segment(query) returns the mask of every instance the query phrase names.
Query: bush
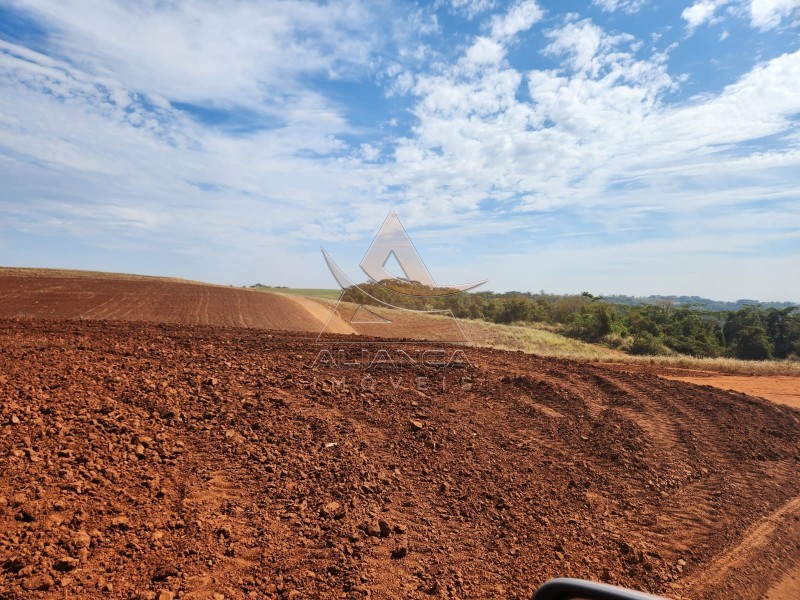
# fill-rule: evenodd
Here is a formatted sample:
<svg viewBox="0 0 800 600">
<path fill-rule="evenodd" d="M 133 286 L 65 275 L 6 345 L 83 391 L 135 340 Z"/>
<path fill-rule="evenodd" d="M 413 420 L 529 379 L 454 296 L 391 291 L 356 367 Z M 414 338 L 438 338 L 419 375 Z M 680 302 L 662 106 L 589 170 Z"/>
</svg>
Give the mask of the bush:
<svg viewBox="0 0 800 600">
<path fill-rule="evenodd" d="M 760 326 L 750 325 L 741 329 L 735 339 L 732 349 L 734 357 L 746 360 L 767 360 L 772 357 L 773 351 L 770 341 L 764 328 Z"/>
<path fill-rule="evenodd" d="M 612 333 L 603 337 L 601 341 L 605 345 L 611 348 L 626 351 L 629 344 L 629 339 L 620 334 L 616 333 Z"/>
<path fill-rule="evenodd" d="M 586 306 L 572 316 L 567 327 L 567 334 L 587 342 L 596 342 L 614 332 L 616 328 L 618 316 L 613 307 L 605 303 L 597 302 Z"/>
<path fill-rule="evenodd" d="M 628 350 L 629 354 L 655 356 L 669 354 L 668 350 L 661 341 L 660 339 L 646 332 L 644 332 L 634 336 Z"/>
</svg>

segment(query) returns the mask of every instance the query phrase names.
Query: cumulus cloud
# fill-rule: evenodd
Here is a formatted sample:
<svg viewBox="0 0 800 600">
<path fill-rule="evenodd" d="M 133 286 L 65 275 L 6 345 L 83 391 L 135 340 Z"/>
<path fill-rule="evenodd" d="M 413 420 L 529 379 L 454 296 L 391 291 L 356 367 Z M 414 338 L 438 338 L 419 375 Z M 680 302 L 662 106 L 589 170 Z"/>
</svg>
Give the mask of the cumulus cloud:
<svg viewBox="0 0 800 600">
<path fill-rule="evenodd" d="M 423 206 L 432 197 L 457 209 L 475 209 L 484 198 L 499 199 L 520 210 L 549 211 L 559 207 L 615 205 L 618 219 L 625 213 L 634 223 L 650 210 L 684 212 L 702 204 L 736 205 L 766 193 L 759 172 L 800 167 L 798 153 L 778 150 L 736 156 L 728 151 L 741 144 L 792 131 L 792 118 L 800 109 L 800 51 L 765 62 L 717 95 L 700 96 L 676 107 L 665 104 L 664 97 L 679 86 L 682 78 L 669 74 L 665 54 L 640 55 L 642 46 L 630 34 L 610 34 L 589 20 L 570 21 L 549 31 L 545 52 L 559 61 L 560 69 L 519 72 L 502 62 L 486 61 L 477 72 L 464 59 L 435 75 L 422 75 L 411 93 L 419 99 L 413 111 L 418 120 L 414 136 L 399 141 L 392 177 L 409 185 L 410 193 Z M 790 198 L 795 177 L 788 183 L 776 183 L 769 193 L 774 198 Z M 753 179 L 733 192 L 725 182 L 735 174 L 738 182 Z M 527 87 L 527 97 L 519 91 Z"/>
<path fill-rule="evenodd" d="M 723 18 L 722 9 L 727 7 L 729 13 L 748 18 L 752 27 L 762 30 L 768 30 L 776 27 L 800 10 L 800 0 L 699 0 L 682 11 L 682 18 L 686 21 L 688 29 L 692 31 L 704 23 L 715 24 Z"/>
<path fill-rule="evenodd" d="M 800 0 L 751 0 L 749 8 L 751 21 L 753 26 L 764 30 L 771 29 L 779 25 L 783 19 L 787 19 L 793 14 L 800 11 Z"/>
<path fill-rule="evenodd" d="M 491 34 L 494 39 L 503 39 L 512 37 L 521 32 L 527 30 L 531 27 L 543 17 L 543 11 L 534 0 L 524 0 L 512 6 L 510 10 L 504 14 L 496 16 L 492 19 Z"/>
<path fill-rule="evenodd" d="M 603 11 L 612 12 L 619 10 L 628 13 L 636 13 L 648 0 L 592 0 L 592 4 L 600 7 Z"/>
<path fill-rule="evenodd" d="M 705 23 L 714 23 L 716 11 L 721 7 L 727 4 L 727 0 L 701 0 L 683 10 L 681 16 L 686 22 L 689 29 L 692 30 Z"/>
<path fill-rule="evenodd" d="M 494 0 L 449 0 L 449 3 L 452 8 L 458 12 L 462 13 L 470 19 L 474 18 L 478 15 L 486 12 L 495 7 L 496 3 Z"/>
</svg>

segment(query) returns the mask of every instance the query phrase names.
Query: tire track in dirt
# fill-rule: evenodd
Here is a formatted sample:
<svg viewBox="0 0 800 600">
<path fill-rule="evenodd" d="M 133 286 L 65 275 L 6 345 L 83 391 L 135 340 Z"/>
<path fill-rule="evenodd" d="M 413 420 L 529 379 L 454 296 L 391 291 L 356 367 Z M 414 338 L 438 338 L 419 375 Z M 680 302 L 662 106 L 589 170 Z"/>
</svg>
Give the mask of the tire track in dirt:
<svg viewBox="0 0 800 600">
<path fill-rule="evenodd" d="M 796 496 L 749 528 L 736 546 L 726 551 L 686 582 L 695 594 L 701 593 L 710 598 L 716 597 L 722 584 L 742 583 L 741 579 L 748 579 L 746 575 L 742 577 L 742 569 L 764 562 L 761 555 L 769 552 L 774 546 L 787 542 L 792 546 L 800 541 L 800 496 Z M 774 569 L 769 569 L 767 581 L 773 581 L 781 576 L 781 572 Z M 796 560 L 800 559 L 800 552 L 795 546 L 794 554 Z M 800 591 L 800 586 L 793 588 L 794 592 Z M 743 585 L 753 585 L 751 580 Z"/>
</svg>

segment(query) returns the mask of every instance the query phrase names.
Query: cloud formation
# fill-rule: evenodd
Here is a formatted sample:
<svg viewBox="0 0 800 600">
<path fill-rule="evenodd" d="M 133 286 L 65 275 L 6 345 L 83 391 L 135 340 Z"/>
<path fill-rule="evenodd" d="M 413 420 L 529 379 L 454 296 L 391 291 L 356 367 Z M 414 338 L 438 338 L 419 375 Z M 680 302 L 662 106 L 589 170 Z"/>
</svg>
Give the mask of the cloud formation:
<svg viewBox="0 0 800 600">
<path fill-rule="evenodd" d="M 724 17 L 721 13 L 725 10 L 733 14 L 747 15 L 751 26 L 764 31 L 776 28 L 783 22 L 789 20 L 800 11 L 800 2 L 796 0 L 700 0 L 683 10 L 682 17 L 686 22 L 690 31 L 705 23 L 712 24 L 719 22 Z"/>
<path fill-rule="evenodd" d="M 655 8 L 651 1 L 596 0 L 593 17 L 547 11 L 534 1 L 451 0 L 423 8 L 392 2 L 238 2 L 234 4 L 31 0 L 7 5 L 32 31 L 0 34 L 0 213 L 6 238 L 46 244 L 48 238 L 113 250 L 99 268 L 155 272 L 163 266 L 137 262 L 136 251 L 160 247 L 172 274 L 235 283 L 263 280 L 300 285 L 325 285 L 324 265 L 313 256 L 318 242 L 340 241 L 355 256 L 391 207 L 454 278 L 482 277 L 461 264 L 465 252 L 495 274 L 495 287 L 579 291 L 593 274 L 590 257 L 604 261 L 610 283 L 599 292 L 712 293 L 688 284 L 712 285 L 709 276 L 680 278 L 680 267 L 690 260 L 705 273 L 746 264 L 765 295 L 800 298 L 790 283 L 767 282 L 793 257 L 799 257 L 797 190 L 800 186 L 800 49 L 788 42 L 749 62 L 726 64 L 726 76 L 703 88 L 723 54 L 708 56 L 701 72 L 675 56 L 702 33 L 701 25 L 737 18 L 751 26 L 750 43 L 796 25 L 797 3 L 791 0 L 703 0 L 686 6 L 674 24 L 655 32 L 602 21 L 613 12 L 626 18 Z M 661 260 L 666 278 L 658 288 L 637 288 L 647 271 L 643 256 Z M 571 266 L 567 273 L 536 266 L 560 256 Z M 745 295 L 746 280 L 736 290 L 715 286 L 719 297 Z M 444 233 L 459 240 L 448 247 L 438 245 Z M 682 23 L 695 34 L 685 39 Z"/>
</svg>

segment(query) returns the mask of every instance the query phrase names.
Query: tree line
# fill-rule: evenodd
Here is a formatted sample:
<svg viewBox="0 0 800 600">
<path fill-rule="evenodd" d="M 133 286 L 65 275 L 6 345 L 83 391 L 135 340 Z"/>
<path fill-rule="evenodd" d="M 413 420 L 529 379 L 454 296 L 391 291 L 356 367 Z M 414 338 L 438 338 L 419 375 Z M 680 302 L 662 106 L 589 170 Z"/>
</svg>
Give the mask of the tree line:
<svg viewBox="0 0 800 600">
<path fill-rule="evenodd" d="M 461 293 L 429 295 L 435 291 L 414 282 L 399 283 L 394 281 L 386 284 L 370 283 L 346 290 L 342 299 L 363 304 L 378 304 L 382 301 L 395 306 L 417 310 L 450 310 L 456 318 L 478 319 L 503 324 L 538 324 L 568 336 L 588 342 L 603 344 L 632 354 L 647 355 L 684 354 L 699 357 L 731 357 L 749 360 L 800 358 L 800 310 L 795 306 L 776 306 L 745 305 L 735 310 L 722 311 L 689 305 L 677 305 L 670 300 L 662 300 L 652 304 L 633 305 L 610 302 L 586 292 L 580 295 L 559 295 L 516 292 L 498 293 L 491 292 Z"/>
</svg>

